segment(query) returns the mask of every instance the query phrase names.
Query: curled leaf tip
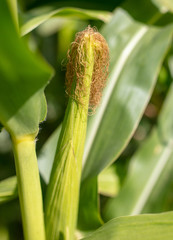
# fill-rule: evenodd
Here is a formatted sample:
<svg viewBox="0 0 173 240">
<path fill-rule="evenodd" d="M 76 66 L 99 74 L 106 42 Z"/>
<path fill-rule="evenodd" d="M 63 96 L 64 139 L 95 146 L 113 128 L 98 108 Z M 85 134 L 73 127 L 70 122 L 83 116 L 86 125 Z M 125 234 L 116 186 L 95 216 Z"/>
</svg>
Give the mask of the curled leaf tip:
<svg viewBox="0 0 173 240">
<path fill-rule="evenodd" d="M 106 41 L 102 35 L 95 28 L 91 28 L 89 25 L 85 30 L 78 33 L 76 35 L 75 41 L 71 45 L 68 51 L 67 55 L 66 88 L 66 93 L 75 100 L 79 103 L 83 104 L 82 98 L 89 92 L 85 90 L 89 87 L 90 88 L 89 95 L 89 108 L 94 112 L 100 101 L 102 95 L 102 91 L 106 84 L 106 80 L 108 75 L 109 61 L 109 49 Z M 91 64 L 92 59 L 94 59 L 94 63 L 93 68 L 91 74 L 91 82 L 89 86 L 85 83 L 86 68 Z M 88 53 L 89 50 L 88 46 L 93 50 Z M 93 56 L 90 55 L 92 51 Z"/>
</svg>

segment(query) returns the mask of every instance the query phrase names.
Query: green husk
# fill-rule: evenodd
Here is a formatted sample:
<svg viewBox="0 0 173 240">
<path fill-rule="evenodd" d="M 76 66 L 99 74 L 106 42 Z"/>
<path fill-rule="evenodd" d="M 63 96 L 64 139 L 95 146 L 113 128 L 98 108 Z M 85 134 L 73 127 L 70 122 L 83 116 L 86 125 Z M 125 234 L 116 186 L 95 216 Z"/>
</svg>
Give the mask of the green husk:
<svg viewBox="0 0 173 240">
<path fill-rule="evenodd" d="M 74 238 L 74 233 L 77 219 L 78 207 L 79 191 L 81 172 L 82 161 L 87 125 L 88 109 L 90 98 L 91 87 L 95 70 L 96 53 L 102 49 L 95 37 L 95 31 L 89 27 L 86 30 L 77 35 L 76 39 L 68 53 L 68 61 L 66 78 L 67 92 L 70 96 L 62 127 L 51 175 L 46 195 L 45 208 L 45 218 L 47 239 L 52 240 L 56 240 L 60 239 L 71 240 Z"/>
</svg>

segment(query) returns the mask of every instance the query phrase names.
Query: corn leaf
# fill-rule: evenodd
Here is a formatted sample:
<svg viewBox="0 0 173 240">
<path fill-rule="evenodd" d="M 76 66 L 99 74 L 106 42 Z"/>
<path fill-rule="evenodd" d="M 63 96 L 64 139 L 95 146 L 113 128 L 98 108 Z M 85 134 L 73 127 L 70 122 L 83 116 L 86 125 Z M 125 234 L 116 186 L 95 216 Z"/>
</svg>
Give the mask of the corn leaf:
<svg viewBox="0 0 173 240">
<path fill-rule="evenodd" d="M 155 194 L 152 200 L 152 194 L 156 186 L 158 190 L 156 190 L 157 195 L 158 199 L 164 194 L 163 189 L 170 189 L 166 185 L 167 181 L 163 180 L 168 177 L 166 174 L 169 170 L 173 168 L 173 116 L 172 112 L 173 94 L 173 85 L 172 85 L 169 92 L 166 100 L 163 106 L 158 122 L 158 126 L 153 131 L 151 135 L 142 146 L 131 159 L 131 163 L 128 175 L 127 174 L 126 180 L 119 194 L 116 198 L 109 200 L 106 207 L 104 212 L 106 219 L 109 219 L 118 216 L 127 215 L 131 215 L 140 214 L 143 210 L 145 208 L 149 210 L 149 207 L 147 207 L 147 202 L 150 201 L 150 205 L 151 207 L 151 202 L 155 200 L 153 204 L 157 203 Z M 160 212 L 164 209 L 160 208 Z"/>
<path fill-rule="evenodd" d="M 113 219 L 105 224 L 89 236 L 85 238 L 82 239 L 85 240 L 101 240 L 99 239 L 105 240 L 109 239 L 110 240 L 127 240 L 125 239 L 132 240 L 142 240 L 140 239 L 147 240 L 160 240 L 164 239 L 168 240 L 172 240 L 173 236 L 173 212 L 169 212 L 171 213 L 153 214 L 133 216 L 121 217 Z"/>
<path fill-rule="evenodd" d="M 16 28 L 13 23 L 13 19 L 6 1 L 0 1 L 0 27 L 1 31 L 0 44 L 0 105 L 0 121 L 12 135 L 17 136 L 37 133 L 40 121 L 44 120 L 46 113 L 46 104 L 43 91 L 49 80 L 52 74 L 52 70 L 48 64 L 42 59 L 32 53 L 28 49 L 19 37 L 17 33 Z"/>
<path fill-rule="evenodd" d="M 90 19 L 100 20 L 104 22 L 108 22 L 110 20 L 111 14 L 111 13 L 106 11 L 88 10 L 76 8 L 62 8 L 54 10 L 47 9 L 45 11 L 44 9 L 44 13 L 40 14 L 40 10 L 41 11 L 43 12 L 43 10 L 39 9 L 27 14 L 33 16 L 21 26 L 21 34 L 22 36 L 30 32 L 39 26 L 43 23 L 52 18 L 60 18 L 60 19 L 64 18 L 79 19 L 83 20 Z"/>
</svg>

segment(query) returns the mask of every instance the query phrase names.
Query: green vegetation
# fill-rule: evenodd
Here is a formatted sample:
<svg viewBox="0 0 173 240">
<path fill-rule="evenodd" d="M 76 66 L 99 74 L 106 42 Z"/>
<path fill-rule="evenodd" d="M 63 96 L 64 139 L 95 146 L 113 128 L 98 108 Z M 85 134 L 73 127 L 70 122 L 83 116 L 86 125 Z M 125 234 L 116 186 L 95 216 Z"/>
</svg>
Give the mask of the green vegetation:
<svg viewBox="0 0 173 240">
<path fill-rule="evenodd" d="M 2 0 L 0 6 L 0 168 L 0 240 L 70 240 L 77 239 L 94 240 L 98 239 L 123 240 L 127 239 L 160 240 L 172 240 L 173 236 L 173 179 L 172 175 L 173 165 L 173 54 L 172 38 L 173 34 L 173 5 L 171 0 L 142 0 L 139 5 L 136 0 L 112 1 L 56 1 L 22 0 L 18 1 Z"/>
</svg>

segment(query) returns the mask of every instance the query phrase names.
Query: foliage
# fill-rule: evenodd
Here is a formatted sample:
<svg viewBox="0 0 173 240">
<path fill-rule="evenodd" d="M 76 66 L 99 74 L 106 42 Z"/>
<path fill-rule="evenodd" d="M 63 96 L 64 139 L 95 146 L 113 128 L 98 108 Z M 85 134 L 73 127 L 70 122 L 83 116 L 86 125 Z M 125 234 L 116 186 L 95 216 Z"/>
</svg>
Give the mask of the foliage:
<svg viewBox="0 0 173 240">
<path fill-rule="evenodd" d="M 142 0 L 139 6 L 135 0 L 113 1 L 89 1 L 86 8 L 84 0 L 70 5 L 66 2 L 32 1 L 19 0 L 17 9 L 16 1 L 2 0 L 0 4 L 0 108 L 0 144 L 0 219 L 0 239 L 23 239 L 21 220 L 17 195 L 17 183 L 20 199 L 22 182 L 32 183 L 27 191 L 31 191 L 35 181 L 39 189 L 38 179 L 19 177 L 19 169 L 23 162 L 26 171 L 25 158 L 30 159 L 31 154 L 35 160 L 34 145 L 28 157 L 27 147 L 28 139 L 37 137 L 37 151 L 39 170 L 41 177 L 41 185 L 44 198 L 49 181 L 62 121 L 67 103 L 64 88 L 64 71 L 61 71 L 61 63 L 65 58 L 68 47 L 73 40 L 75 33 L 82 30 L 89 25 L 96 26 L 108 42 L 110 54 L 110 60 L 109 77 L 100 105 L 93 116 L 89 116 L 83 161 L 83 169 L 81 179 L 78 220 L 76 231 L 76 239 L 128 239 L 165 239 L 171 240 L 173 236 L 173 224 L 172 220 L 173 200 L 172 194 L 173 182 L 172 174 L 173 164 L 173 131 L 172 118 L 173 88 L 172 84 L 173 72 L 173 49 L 172 44 L 173 26 L 172 1 L 152 0 Z M 25 145 L 22 149 L 24 155 L 21 157 L 16 146 L 16 140 L 27 140 Z M 17 181 L 12 154 L 11 140 L 6 132 L 10 134 L 15 154 L 16 171 L 18 175 Z M 34 203 L 26 198 L 29 210 L 33 208 Z M 65 182 L 60 187 L 65 190 Z M 30 171 L 31 176 L 37 174 L 37 169 L 34 174 Z M 39 197 L 38 204 L 43 200 Z M 38 168 L 33 164 L 33 169 Z"/>
</svg>

